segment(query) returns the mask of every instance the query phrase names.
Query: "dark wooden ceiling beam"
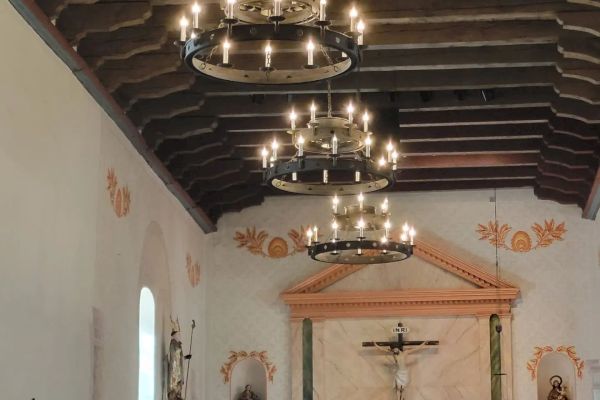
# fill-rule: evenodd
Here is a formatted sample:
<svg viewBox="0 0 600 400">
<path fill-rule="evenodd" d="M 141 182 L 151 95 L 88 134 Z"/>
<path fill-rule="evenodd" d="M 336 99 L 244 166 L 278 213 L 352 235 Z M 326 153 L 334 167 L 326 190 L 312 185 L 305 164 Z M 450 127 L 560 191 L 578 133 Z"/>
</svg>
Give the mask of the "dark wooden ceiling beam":
<svg viewBox="0 0 600 400">
<path fill-rule="evenodd" d="M 559 60 L 556 67 L 561 76 L 567 78 L 571 78 L 585 81 L 595 85 L 600 85 L 600 65 L 580 60 L 562 59 L 564 60 Z"/>
<path fill-rule="evenodd" d="M 563 78 L 555 84 L 555 89 L 560 97 L 582 101 L 594 105 L 600 105 L 600 86 L 598 86 L 582 80 L 566 78 Z"/>
<path fill-rule="evenodd" d="M 427 127 L 444 126 L 467 125 L 487 125 L 497 123 L 539 123 L 548 121 L 552 114 L 548 107 L 533 107 L 529 108 L 503 109 L 493 109 L 477 111 L 464 110 L 444 111 L 412 112 L 399 112 L 399 125 L 401 128 L 406 127 Z"/>
<path fill-rule="evenodd" d="M 566 58 L 584 61 L 596 64 L 600 64 L 600 38 L 580 33 L 573 33 L 561 36 L 558 42 L 558 51 Z"/>
<path fill-rule="evenodd" d="M 206 148 L 193 154 L 184 154 L 171 161 L 167 166 L 173 175 L 180 179 L 190 169 L 203 166 L 209 164 L 215 160 L 232 158 L 235 153 L 235 149 L 228 145 L 217 146 L 219 145 Z"/>
<path fill-rule="evenodd" d="M 217 145 L 225 145 L 229 140 L 227 135 L 219 131 L 209 133 L 205 133 L 176 140 L 168 138 L 161 142 L 157 150 L 155 151 L 158 157 L 166 164 L 178 156 L 185 154 L 192 154 L 209 147 Z"/>
<path fill-rule="evenodd" d="M 114 31 L 120 28 L 143 24 L 152 14 L 152 9 L 149 2 L 131 2 L 105 3 L 85 4 L 77 4 L 71 5 L 63 10 L 60 14 L 56 22 L 57 27 L 71 44 L 76 44 L 89 33 L 94 32 L 103 32 Z"/>
<path fill-rule="evenodd" d="M 106 60 L 113 60 L 126 59 L 138 54 L 161 49 L 168 39 L 167 31 L 164 27 L 143 25 L 139 27 L 129 27 L 120 29 L 114 32 L 106 32 L 91 34 L 81 40 L 78 45 L 78 52 L 92 68 L 97 68 L 103 64 Z"/>
<path fill-rule="evenodd" d="M 56 19 L 63 9 L 69 5 L 78 4 L 92 4 L 98 2 L 98 0 L 35 0 L 38 5 L 50 19 Z"/>
<path fill-rule="evenodd" d="M 577 12 L 561 12 L 557 14 L 557 20 L 563 28 L 563 29 L 581 32 L 596 36 L 600 36 L 600 11 L 581 11 Z"/>
<path fill-rule="evenodd" d="M 144 127 L 142 134 L 150 147 L 156 150 L 163 140 L 176 138 L 180 139 L 196 135 L 200 135 L 212 132 L 217 128 L 218 120 L 210 117 L 179 117 L 162 120 L 153 120 Z"/>
<path fill-rule="evenodd" d="M 114 91 L 121 85 L 127 83 L 133 83 L 145 81 L 160 75 L 178 71 L 181 65 L 181 61 L 177 55 L 177 51 L 168 44 L 162 47 L 165 52 L 153 52 L 137 54 L 127 59 L 121 60 L 110 60 L 105 62 L 96 72 L 99 78 L 110 92 Z"/>
<path fill-rule="evenodd" d="M 162 74 L 138 83 L 134 83 L 122 84 L 117 91 L 112 94 L 122 107 L 127 110 L 136 102 L 143 99 L 153 99 L 158 98 L 189 89 L 195 81 L 194 75 L 188 72 L 176 72 L 172 73 Z"/>
<path fill-rule="evenodd" d="M 219 159 L 199 167 L 188 169 L 185 174 L 182 175 L 181 180 L 186 183 L 198 181 L 203 181 L 217 179 L 229 174 L 235 173 L 243 169 L 250 170 L 246 167 L 246 163 L 244 160 L 236 159 Z"/>
<path fill-rule="evenodd" d="M 127 114 L 135 124 L 139 127 L 143 126 L 150 121 L 156 119 L 166 119 L 197 110 L 201 108 L 205 101 L 205 97 L 201 94 L 197 94 L 189 92 L 180 92 L 156 99 L 148 99 L 137 102 L 128 112 Z"/>
<path fill-rule="evenodd" d="M 588 124 L 600 124 L 600 106 L 593 105 L 580 101 L 562 98 L 553 102 L 551 107 L 554 113 L 558 116 L 567 118 L 576 119 Z"/>
<path fill-rule="evenodd" d="M 483 22 L 424 24 L 385 24 L 370 26 L 365 35 L 365 40 L 371 49 L 400 49 L 469 46 L 539 44 L 556 43 L 560 29 L 554 21 L 501 21 L 497 22 Z"/>
</svg>

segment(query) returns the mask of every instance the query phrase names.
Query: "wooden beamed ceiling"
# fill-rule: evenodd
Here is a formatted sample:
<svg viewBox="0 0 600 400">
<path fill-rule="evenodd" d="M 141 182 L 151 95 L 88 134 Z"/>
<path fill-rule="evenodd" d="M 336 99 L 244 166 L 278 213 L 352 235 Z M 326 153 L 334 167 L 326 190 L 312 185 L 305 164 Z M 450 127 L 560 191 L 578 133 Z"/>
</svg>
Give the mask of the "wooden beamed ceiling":
<svg viewBox="0 0 600 400">
<path fill-rule="evenodd" d="M 374 114 L 373 129 L 381 142 L 394 139 L 403 154 L 393 190 L 401 191 L 517 187 L 533 187 L 538 197 L 581 206 L 586 217 L 594 218 L 600 203 L 600 176 L 598 172 L 600 117 L 600 0 L 456 0 L 448 3 L 431 0 L 361 0 L 356 3 L 367 22 L 367 48 L 359 71 L 333 81 L 333 107 L 338 110 L 360 90 L 360 102 Z M 36 0 L 42 10 L 87 63 L 134 124 L 147 143 L 198 206 L 215 221 L 224 213 L 262 203 L 265 196 L 279 194 L 262 186 L 258 150 L 275 136 L 283 145 L 281 151 L 285 157 L 293 154 L 285 117 L 292 103 L 299 112 L 314 99 L 325 110 L 326 83 L 277 87 L 249 86 L 213 81 L 193 76 L 182 64 L 172 43 L 178 36 L 177 20 L 190 4 L 180 0 L 131 1 L 103 0 Z M 205 26 L 216 26 L 221 15 L 218 0 L 202 1 L 206 7 L 201 22 Z M 350 1 L 330 0 L 327 5 L 335 25 L 343 23 Z M 302 54 L 291 51 L 273 62 L 301 64 Z M 238 63 L 260 58 L 259 50 L 238 56 Z"/>
</svg>

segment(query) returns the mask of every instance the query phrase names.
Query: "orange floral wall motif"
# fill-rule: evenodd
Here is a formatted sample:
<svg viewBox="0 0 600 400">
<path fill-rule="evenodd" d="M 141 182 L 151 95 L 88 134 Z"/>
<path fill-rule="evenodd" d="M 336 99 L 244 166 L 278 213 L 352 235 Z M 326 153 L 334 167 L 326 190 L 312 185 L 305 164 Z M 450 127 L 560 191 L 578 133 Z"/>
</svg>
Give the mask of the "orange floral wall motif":
<svg viewBox="0 0 600 400">
<path fill-rule="evenodd" d="M 283 258 L 306 251 L 305 243 L 306 241 L 305 233 L 305 228 L 301 226 L 299 230 L 292 229 L 288 232 L 288 236 L 291 241 L 290 245 L 284 238 L 279 237 L 275 237 L 269 241 L 265 252 L 265 241 L 269 238 L 269 234 L 264 230 L 257 231 L 256 227 L 246 228 L 245 232 L 236 231 L 234 240 L 238 242 L 238 248 L 246 248 L 251 254 L 274 258 Z"/>
<path fill-rule="evenodd" d="M 200 267 L 199 262 L 193 262 L 191 255 L 188 253 L 186 257 L 186 268 L 188 279 L 192 287 L 196 287 L 200 281 Z"/>
<path fill-rule="evenodd" d="M 573 364 L 576 370 L 576 374 L 579 379 L 583 379 L 584 361 L 577 356 L 575 346 L 568 346 L 562 345 L 555 349 L 551 346 L 538 346 L 534 347 L 534 356 L 527 364 L 527 368 L 530 373 L 532 381 L 537 377 L 537 371 L 539 363 L 545 354 L 555 352 L 563 353 L 569 357 Z"/>
<path fill-rule="evenodd" d="M 524 253 L 546 247 L 550 246 L 556 241 L 562 241 L 566 232 L 565 223 L 556 224 L 553 218 L 550 220 L 545 220 L 543 224 L 534 223 L 531 228 L 535 236 L 535 244 L 529 233 L 521 230 L 515 232 L 510 239 L 510 244 L 506 243 L 508 237 L 513 228 L 507 224 L 501 224 L 497 221 L 489 221 L 487 225 L 479 224 L 476 232 L 480 234 L 480 240 L 487 240 L 490 244 L 499 248 L 519 253 Z"/>
<path fill-rule="evenodd" d="M 273 383 L 275 373 L 277 372 L 277 368 L 269 359 L 266 351 L 253 351 L 249 352 L 243 351 L 238 352 L 230 351 L 230 354 L 226 363 L 221 367 L 220 372 L 223 376 L 224 383 L 230 382 L 234 366 L 239 362 L 245 359 L 252 358 L 257 360 L 264 366 L 267 376 L 269 382 Z"/>
<path fill-rule="evenodd" d="M 108 191 L 112 207 L 116 215 L 120 218 L 124 217 L 129 214 L 130 210 L 131 198 L 131 194 L 127 186 L 119 187 L 117 177 L 115 173 L 113 168 L 109 168 L 107 175 L 107 191 Z"/>
</svg>

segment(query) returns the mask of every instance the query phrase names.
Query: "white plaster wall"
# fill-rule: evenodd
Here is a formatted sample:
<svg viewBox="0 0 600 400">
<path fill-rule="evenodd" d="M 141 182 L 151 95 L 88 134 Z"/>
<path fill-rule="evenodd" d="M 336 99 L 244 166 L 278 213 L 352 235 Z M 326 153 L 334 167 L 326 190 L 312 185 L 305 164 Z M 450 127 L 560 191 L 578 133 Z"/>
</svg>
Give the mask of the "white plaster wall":
<svg viewBox="0 0 600 400">
<path fill-rule="evenodd" d="M 238 214 L 227 214 L 218 223 L 219 230 L 212 238 L 211 260 L 209 270 L 209 344 L 207 380 L 209 399 L 225 399 L 228 387 L 222 383 L 219 368 L 226 359 L 229 350 L 266 350 L 279 369 L 269 392 L 271 399 L 289 398 L 291 391 L 290 371 L 291 359 L 289 344 L 291 335 L 286 308 L 278 298 L 279 293 L 326 266 L 299 255 L 277 260 L 253 255 L 246 250 L 238 248 L 233 238 L 236 231 L 255 226 L 270 232 L 270 237 L 279 236 L 286 238 L 288 229 L 319 222 L 325 235 L 329 206 L 327 198 L 309 197 L 268 198 L 262 206 L 249 208 Z M 597 339 L 600 323 L 598 308 L 600 301 L 600 223 L 582 219 L 579 208 L 536 199 L 530 189 L 498 190 L 498 219 L 513 226 L 512 233 L 522 229 L 534 237 L 530 228 L 533 223 L 543 223 L 546 218 L 566 223 L 567 233 L 564 241 L 527 253 L 516 253 L 500 250 L 499 257 L 502 277 L 520 286 L 523 292 L 514 309 L 513 342 L 514 381 L 514 399 L 528 400 L 536 397 L 536 383 L 531 379 L 525 365 L 533 355 L 534 345 L 575 345 L 579 356 L 584 360 L 600 359 L 600 343 Z M 467 260 L 486 267 L 490 272 L 494 272 L 495 249 L 476 233 L 477 224 L 494 220 L 493 190 L 423 193 L 399 193 L 390 195 L 391 209 L 398 221 L 408 220 L 414 224 L 423 238 Z M 578 398 L 591 398 L 591 380 L 587 369 L 583 380 L 577 384 Z M 381 193 L 366 197 L 378 203 L 384 198 Z M 339 287 L 348 290 L 347 284 L 339 283 Z M 355 278 L 356 285 L 365 279 Z"/>
<path fill-rule="evenodd" d="M 140 279 L 143 262 L 157 252 L 142 254 L 149 227 L 155 226 L 153 235 L 164 242 L 160 265 L 169 277 L 165 291 L 171 298 L 164 301 L 167 312 L 180 318 L 185 349 L 188 344 L 191 318 L 197 321 L 188 399 L 204 399 L 204 356 L 206 341 L 206 276 L 204 272 L 199 286 L 193 289 L 187 280 L 185 265 L 187 252 L 205 268 L 206 239 L 203 233 L 67 68 L 6 2 L 0 2 L 0 46 L 3 53 L 0 69 L 0 177 L 3 186 L 0 201 L 0 384 L 3 399 L 137 399 L 137 332 Z M 120 184 L 127 184 L 132 194 L 131 212 L 126 218 L 118 219 L 112 210 L 106 188 L 106 174 L 109 167 L 115 168 Z M 160 319 L 156 324 L 168 334 L 169 325 Z M 101 379 L 93 384 L 94 369 Z"/>
</svg>

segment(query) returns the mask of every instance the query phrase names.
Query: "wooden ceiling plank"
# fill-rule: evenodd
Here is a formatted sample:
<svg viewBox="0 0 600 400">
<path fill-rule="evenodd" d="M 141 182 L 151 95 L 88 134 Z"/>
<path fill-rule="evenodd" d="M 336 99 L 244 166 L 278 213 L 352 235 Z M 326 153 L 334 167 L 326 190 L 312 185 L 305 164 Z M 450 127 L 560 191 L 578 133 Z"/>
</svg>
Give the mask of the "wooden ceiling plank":
<svg viewBox="0 0 600 400">
<path fill-rule="evenodd" d="M 111 3 L 77 4 L 71 5 L 62 11 L 56 22 L 57 27 L 71 44 L 76 44 L 89 33 L 94 32 L 103 32 L 114 31 L 120 28 L 143 24 L 152 14 L 152 9 L 149 3 L 145 2 L 125 2 L 123 3 Z"/>
</svg>

